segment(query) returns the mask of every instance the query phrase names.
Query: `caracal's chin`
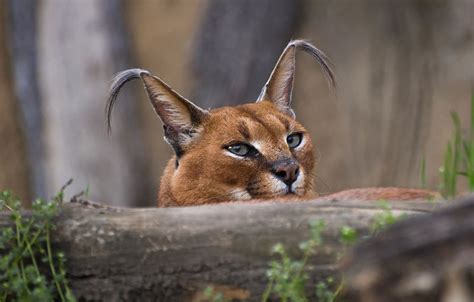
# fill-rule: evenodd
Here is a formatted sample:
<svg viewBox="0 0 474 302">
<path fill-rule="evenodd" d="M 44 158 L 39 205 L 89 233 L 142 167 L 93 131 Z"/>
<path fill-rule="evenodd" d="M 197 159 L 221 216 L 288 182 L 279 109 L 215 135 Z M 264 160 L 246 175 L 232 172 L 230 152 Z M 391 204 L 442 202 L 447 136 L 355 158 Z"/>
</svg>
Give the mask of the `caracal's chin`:
<svg viewBox="0 0 474 302">
<path fill-rule="evenodd" d="M 258 179 L 250 181 L 247 187 L 246 194 L 242 194 L 242 190 L 238 190 L 239 194 L 235 194 L 239 197 L 246 197 L 242 200 L 246 200 L 249 195 L 253 199 L 292 198 L 296 198 L 301 197 L 306 195 L 307 191 L 305 187 L 305 176 L 303 172 L 301 172 L 293 183 L 287 184 L 270 173 L 266 173 Z"/>
</svg>

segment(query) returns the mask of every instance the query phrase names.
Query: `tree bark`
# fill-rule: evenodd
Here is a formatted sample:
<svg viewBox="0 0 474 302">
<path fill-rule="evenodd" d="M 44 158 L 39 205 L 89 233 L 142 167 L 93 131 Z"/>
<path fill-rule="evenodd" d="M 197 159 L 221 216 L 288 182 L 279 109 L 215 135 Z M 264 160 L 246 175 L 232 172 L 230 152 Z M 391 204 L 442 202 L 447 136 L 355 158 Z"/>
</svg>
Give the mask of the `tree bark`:
<svg viewBox="0 0 474 302">
<path fill-rule="evenodd" d="M 21 196 L 25 196 L 23 192 L 28 191 L 38 197 L 45 197 L 43 161 L 43 148 L 41 138 L 42 129 L 41 114 L 41 100 L 38 92 L 36 49 L 36 0 L 5 0 L 3 13 L 8 21 L 8 29 L 2 36 L 2 42 L 6 42 L 9 47 L 9 56 L 2 59 L 4 68 L 11 67 L 7 79 L 1 81 L 13 85 L 13 95 L 5 102 L 14 105 L 15 113 L 9 112 L 5 119 L 15 119 L 19 127 L 12 131 L 16 136 L 10 135 L 9 141 L 14 145 L 22 140 L 21 147 L 17 147 L 17 155 L 23 154 L 21 158 L 22 164 L 15 163 L 20 167 L 25 166 L 29 174 L 23 176 L 15 175 L 14 171 L 5 173 L 10 180 L 23 181 L 29 186 L 19 190 Z M 16 162 L 13 155 L 9 160 Z M 30 201 L 25 197 L 25 203 Z M 5 186 L 0 188 L 9 188 Z"/>
<path fill-rule="evenodd" d="M 220 287 L 225 294 L 250 301 L 258 301 L 267 284 L 265 273 L 272 258 L 270 254 L 271 247 L 278 242 L 282 243 L 293 257 L 298 257 L 298 243 L 309 239 L 309 222 L 323 219 L 328 226 L 323 233 L 324 242 L 310 262 L 310 273 L 313 283 L 335 272 L 337 255 L 341 252 L 342 245 L 339 240 L 339 233 L 342 226 L 349 225 L 356 229 L 361 236 L 368 233 L 374 215 L 383 211 L 376 203 L 355 201 L 331 202 L 310 201 L 285 203 L 265 202 L 255 204 L 231 203 L 221 205 L 179 208 L 153 209 L 128 209 L 93 207 L 75 203 L 65 204 L 56 220 L 57 227 L 53 237 L 59 250 L 64 251 L 67 258 L 67 269 L 74 294 L 82 301 L 190 301 L 199 298 L 199 292 L 209 286 Z M 392 203 L 394 214 L 418 215 L 430 212 L 436 205 L 417 201 Z M 0 213 L 0 226 L 5 224 L 8 216 Z"/>
<path fill-rule="evenodd" d="M 28 163 L 27 142 L 24 136 L 24 129 L 21 122 L 21 111 L 15 97 L 15 88 L 12 79 L 13 68 L 8 51 L 8 39 L 13 33 L 9 32 L 8 19 L 8 10 L 7 1 L 0 0 L 0 139 L 1 143 L 0 152 L 0 191 L 7 189 L 14 191 L 24 202 L 25 207 L 29 205 L 31 196 L 30 175 L 35 173 L 29 170 Z"/>
<path fill-rule="evenodd" d="M 129 67 L 125 28 L 121 14 L 121 1 L 97 1 L 93 0 L 71 1 L 45 0 L 39 8 L 39 28 L 38 33 L 39 53 L 40 90 L 44 105 L 45 136 L 48 195 L 53 195 L 70 177 L 74 179 L 73 185 L 77 191 L 86 189 L 92 184 L 89 190 L 92 198 L 99 200 L 111 200 L 121 206 L 144 205 L 146 201 L 156 199 L 150 193 L 154 185 L 148 174 L 148 156 L 144 149 L 140 122 L 132 96 L 123 91 L 118 109 L 113 115 L 114 125 L 114 135 L 107 141 L 104 117 L 104 111 L 108 90 L 108 84 L 115 73 Z"/>
<path fill-rule="evenodd" d="M 199 32 L 197 33 L 195 50 L 192 60 L 192 65 L 196 80 L 193 92 L 193 99 L 205 108 L 233 105 L 256 100 L 280 54 L 292 36 L 297 22 L 299 1 L 287 0 L 268 0 L 254 1 L 248 0 L 228 1 L 211 0 L 208 4 Z"/>
<path fill-rule="evenodd" d="M 383 186 L 389 185 L 411 187 L 420 185 L 419 169 L 422 159 L 426 159 L 427 186 L 434 189 L 438 184 L 438 168 L 442 163 L 446 144 L 452 135 L 452 123 L 449 112 L 458 111 L 463 125 L 469 125 L 469 105 L 474 77 L 474 32 L 473 21 L 474 2 L 463 0 L 451 1 L 425 0 L 402 1 L 382 0 L 338 1 L 320 0 L 316 1 L 303 1 L 305 6 L 301 29 L 296 35 L 311 40 L 333 60 L 338 78 L 338 99 L 334 101 L 315 70 L 308 67 L 310 61 L 303 56 L 298 61 L 301 65 L 295 79 L 296 87 L 294 101 L 297 116 L 311 134 L 316 147 L 322 156 L 317 173 L 330 187 L 330 192 L 352 187 Z M 318 188 L 328 191 L 323 185 Z"/>
</svg>

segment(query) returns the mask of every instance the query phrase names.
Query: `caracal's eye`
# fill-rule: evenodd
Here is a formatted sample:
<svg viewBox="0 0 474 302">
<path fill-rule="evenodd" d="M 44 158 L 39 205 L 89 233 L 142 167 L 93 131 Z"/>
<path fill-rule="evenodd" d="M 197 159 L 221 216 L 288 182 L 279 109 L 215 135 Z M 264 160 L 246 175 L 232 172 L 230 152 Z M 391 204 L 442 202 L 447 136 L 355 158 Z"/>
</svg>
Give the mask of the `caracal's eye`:
<svg viewBox="0 0 474 302">
<path fill-rule="evenodd" d="M 246 144 L 241 143 L 237 143 L 226 147 L 227 150 L 232 153 L 239 156 L 245 156 L 249 155 L 252 147 Z"/>
<path fill-rule="evenodd" d="M 287 142 L 288 146 L 292 149 L 297 147 L 301 144 L 302 138 L 302 133 L 294 133 L 287 136 Z"/>
</svg>

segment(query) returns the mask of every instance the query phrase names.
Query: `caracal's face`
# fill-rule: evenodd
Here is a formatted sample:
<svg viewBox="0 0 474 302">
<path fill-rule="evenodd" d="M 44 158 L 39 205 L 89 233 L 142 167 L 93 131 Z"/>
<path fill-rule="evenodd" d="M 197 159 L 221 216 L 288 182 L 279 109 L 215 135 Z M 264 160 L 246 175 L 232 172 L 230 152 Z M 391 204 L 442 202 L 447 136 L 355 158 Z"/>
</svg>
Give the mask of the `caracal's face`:
<svg viewBox="0 0 474 302">
<path fill-rule="evenodd" d="M 201 125 L 194 143 L 185 150 L 181 156 L 170 181 L 171 192 L 178 204 L 184 203 L 188 201 L 209 203 L 233 200 L 267 199 L 278 197 L 291 197 L 302 196 L 312 193 L 314 159 L 313 148 L 310 137 L 304 127 L 291 117 L 278 111 L 270 102 L 259 102 L 233 107 L 224 107 L 211 111 L 209 116 Z"/>
</svg>

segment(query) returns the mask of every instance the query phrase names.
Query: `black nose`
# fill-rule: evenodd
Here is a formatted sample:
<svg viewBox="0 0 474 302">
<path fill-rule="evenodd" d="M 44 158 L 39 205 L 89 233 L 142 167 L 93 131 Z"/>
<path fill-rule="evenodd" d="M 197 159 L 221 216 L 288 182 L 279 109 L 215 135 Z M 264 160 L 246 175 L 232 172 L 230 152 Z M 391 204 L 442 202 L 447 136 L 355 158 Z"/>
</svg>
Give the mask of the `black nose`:
<svg viewBox="0 0 474 302">
<path fill-rule="evenodd" d="M 285 160 L 287 161 L 282 161 L 275 163 L 272 167 L 272 173 L 290 187 L 293 182 L 295 182 L 298 176 L 299 172 L 299 165 L 293 160 L 289 160 L 291 161 Z"/>
</svg>

